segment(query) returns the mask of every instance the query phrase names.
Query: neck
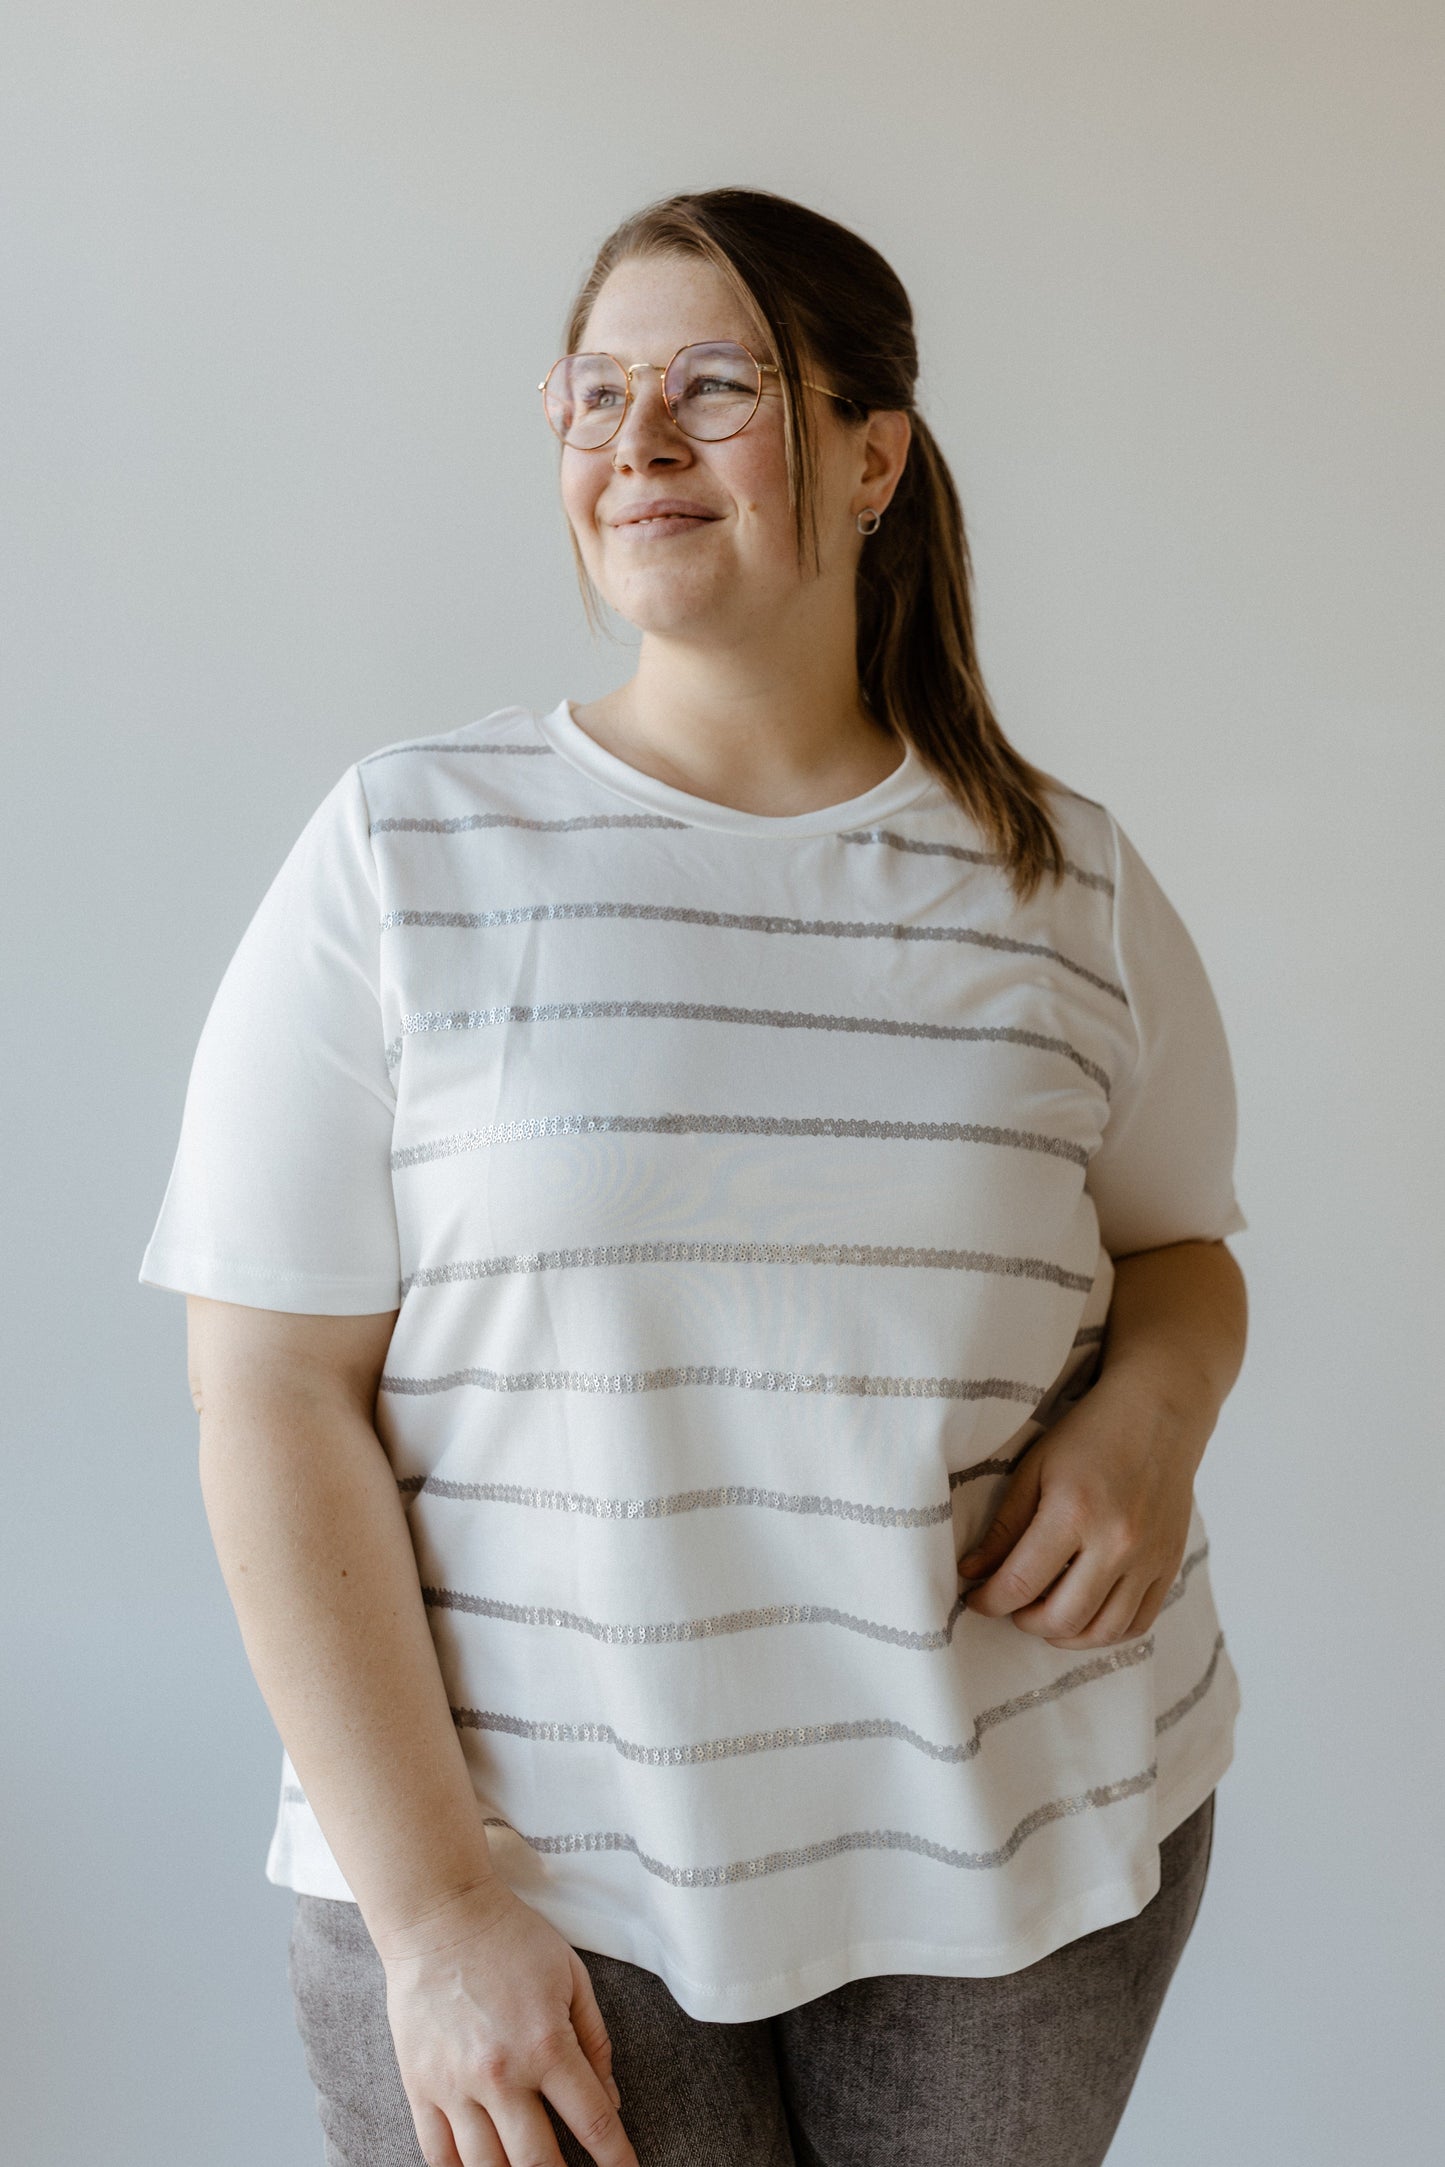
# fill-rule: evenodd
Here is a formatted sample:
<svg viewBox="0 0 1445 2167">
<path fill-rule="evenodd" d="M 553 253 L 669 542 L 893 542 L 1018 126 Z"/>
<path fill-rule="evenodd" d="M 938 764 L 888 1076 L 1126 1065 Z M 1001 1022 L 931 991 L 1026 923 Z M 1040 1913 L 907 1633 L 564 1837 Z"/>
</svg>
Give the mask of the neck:
<svg viewBox="0 0 1445 2167">
<path fill-rule="evenodd" d="M 808 811 L 863 793 L 896 769 L 903 754 L 898 741 L 866 712 L 858 684 L 851 613 L 845 637 L 813 637 L 796 623 L 711 642 L 645 633 L 632 679 L 604 698 L 573 710 L 581 727 L 630 764 L 694 795 L 743 810 L 780 815 Z"/>
</svg>

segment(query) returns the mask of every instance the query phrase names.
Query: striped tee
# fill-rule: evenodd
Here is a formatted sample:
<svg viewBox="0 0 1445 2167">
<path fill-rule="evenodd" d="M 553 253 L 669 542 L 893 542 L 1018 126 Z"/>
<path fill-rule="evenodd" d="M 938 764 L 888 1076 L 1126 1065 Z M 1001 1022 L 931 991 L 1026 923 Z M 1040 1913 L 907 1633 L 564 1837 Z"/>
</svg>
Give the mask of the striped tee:
<svg viewBox="0 0 1445 2167">
<path fill-rule="evenodd" d="M 869 1974 L 998 1975 L 1141 1909 L 1159 1886 L 1159 1841 L 1202 1802 L 1230 1762 L 1240 1689 L 1217 1621 L 1197 1503 L 1181 1568 L 1154 1627 L 1122 1645 L 1072 1653 L 962 1608 L 957 1558 L 984 1532 L 1018 1458 L 1096 1374 L 1116 1255 L 1238 1231 L 1231 1062 L 1210 984 L 1184 925 L 1108 810 L 1048 779 L 1069 871 L 1020 906 L 982 836 L 911 751 L 884 782 L 843 804 L 781 818 L 725 808 L 650 778 L 597 745 L 562 704 L 545 716 L 513 706 L 444 736 L 394 743 L 350 766 L 314 813 L 254 915 L 217 991 L 195 1055 L 174 1166 L 140 1276 L 147 1283 L 286 1312 L 397 1312 L 375 1417 L 407 1513 L 434 1643 L 499 1874 L 573 1944 L 650 1968 L 699 2020 L 757 2020 Z M 286 1756 L 268 1878 L 320 1897 L 352 1895 Z"/>
</svg>

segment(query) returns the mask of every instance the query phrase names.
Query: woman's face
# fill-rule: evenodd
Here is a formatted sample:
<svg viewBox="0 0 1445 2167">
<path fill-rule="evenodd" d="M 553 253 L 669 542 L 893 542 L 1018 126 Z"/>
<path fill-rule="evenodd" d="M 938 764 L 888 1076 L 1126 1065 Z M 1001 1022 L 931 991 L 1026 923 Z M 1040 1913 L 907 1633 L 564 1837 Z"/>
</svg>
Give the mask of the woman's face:
<svg viewBox="0 0 1445 2167">
<path fill-rule="evenodd" d="M 669 419 L 658 369 L 647 368 L 633 378 L 633 398 L 618 436 L 598 451 L 562 447 L 561 484 L 564 506 L 587 571 L 611 607 L 646 634 L 734 638 L 775 621 L 816 578 L 845 580 L 850 596 L 860 542 L 854 519 L 864 502 L 887 500 L 862 485 L 864 428 L 842 422 L 832 401 L 812 391 L 820 465 L 818 507 L 821 572 L 799 566 L 786 473 L 782 401 L 777 376 L 765 375 L 763 396 L 751 421 L 738 435 L 720 442 L 695 441 Z M 774 356 L 718 270 L 700 258 L 680 254 L 623 261 L 599 289 L 578 349 L 610 353 L 626 366 L 641 361 L 665 366 L 679 347 L 695 342 L 736 339 L 765 362 Z"/>
</svg>

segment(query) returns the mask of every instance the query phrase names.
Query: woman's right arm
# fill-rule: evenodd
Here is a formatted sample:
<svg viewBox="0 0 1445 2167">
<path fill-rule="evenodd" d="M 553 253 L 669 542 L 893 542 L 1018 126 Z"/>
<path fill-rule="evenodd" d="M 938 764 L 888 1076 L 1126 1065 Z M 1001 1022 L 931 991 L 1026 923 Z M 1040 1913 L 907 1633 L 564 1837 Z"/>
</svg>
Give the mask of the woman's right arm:
<svg viewBox="0 0 1445 2167">
<path fill-rule="evenodd" d="M 249 1662 L 305 1791 L 386 1968 L 388 2014 L 420 2143 L 433 2167 L 496 2167 L 562 2161 L 541 2094 L 603 2167 L 637 2167 L 609 2092 L 611 2048 L 583 1961 L 558 1932 L 498 1878 L 429 1629 L 411 1538 L 392 1468 L 374 1426 L 375 1397 L 396 1315 L 297 1315 L 188 1296 L 189 1372 L 200 1421 L 200 1473 L 205 1510 Z"/>
</svg>

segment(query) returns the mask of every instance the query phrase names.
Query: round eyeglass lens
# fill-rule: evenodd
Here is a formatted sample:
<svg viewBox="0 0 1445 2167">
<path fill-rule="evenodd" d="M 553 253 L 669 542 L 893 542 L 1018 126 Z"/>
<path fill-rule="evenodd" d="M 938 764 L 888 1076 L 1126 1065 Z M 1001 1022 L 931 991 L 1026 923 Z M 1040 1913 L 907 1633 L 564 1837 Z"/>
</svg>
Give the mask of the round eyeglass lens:
<svg viewBox="0 0 1445 2167">
<path fill-rule="evenodd" d="M 608 355 L 582 353 L 560 358 L 547 378 L 543 396 L 546 415 L 552 429 L 565 443 L 581 448 L 597 448 L 609 440 L 619 427 L 627 397 L 627 380 L 619 364 Z"/>
<path fill-rule="evenodd" d="M 736 434 L 747 424 L 759 402 L 762 381 L 758 365 L 744 347 L 728 342 L 694 344 L 683 349 L 669 365 L 664 384 L 665 397 L 678 427 L 693 439 L 718 441 Z"/>
</svg>

